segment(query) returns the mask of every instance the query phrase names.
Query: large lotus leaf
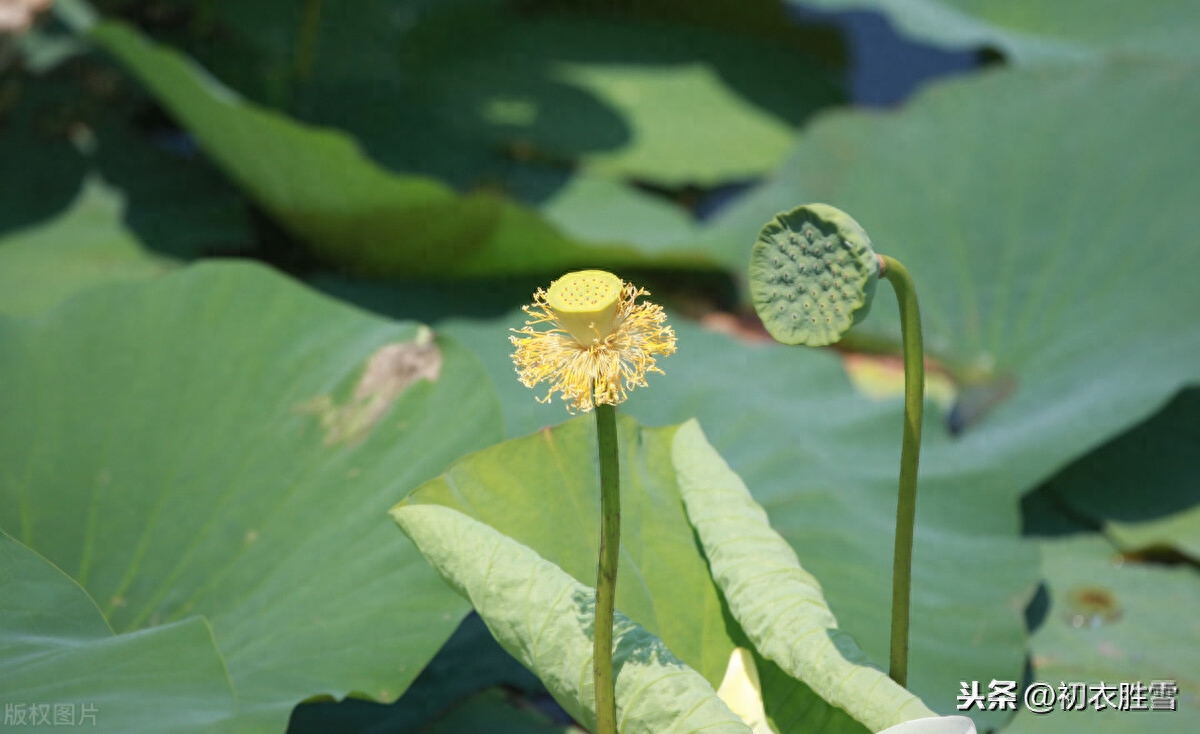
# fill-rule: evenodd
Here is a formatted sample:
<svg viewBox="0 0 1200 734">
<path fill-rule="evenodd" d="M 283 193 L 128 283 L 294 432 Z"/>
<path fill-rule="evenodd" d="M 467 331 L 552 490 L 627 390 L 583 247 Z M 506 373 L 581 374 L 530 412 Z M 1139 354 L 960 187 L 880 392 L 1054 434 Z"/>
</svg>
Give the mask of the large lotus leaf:
<svg viewBox="0 0 1200 734">
<path fill-rule="evenodd" d="M 715 687 L 720 685 L 740 631 L 727 613 L 682 507 L 670 449 L 676 427 L 642 428 L 627 418 L 619 422 L 622 450 L 622 548 L 616 600 L 616 608 L 660 638 L 679 657 Z M 593 416 L 582 416 L 564 424 L 490 448 L 455 464 L 447 473 L 417 489 L 404 504 L 440 503 L 479 519 L 542 555 L 583 583 L 594 583 L 599 525 L 599 493 L 595 462 L 595 432 Z M 845 714 L 833 708 L 771 664 L 760 661 L 766 711 L 781 732 L 860 733 L 863 729 Z"/>
<path fill-rule="evenodd" d="M 451 586 L 470 599 L 499 643 L 543 680 L 554 697 L 577 720 L 595 729 L 595 694 L 591 678 L 595 592 L 533 550 L 448 506 L 403 503 L 392 509 L 392 517 Z M 613 623 L 613 660 L 618 727 L 621 732 L 750 732 L 717 696 L 710 683 L 672 654 L 662 641 L 618 611 Z"/>
<path fill-rule="evenodd" d="M 0 531 L 0 576 L 5 592 L 0 598 L 0 689 L 4 692 L 6 707 L 5 726 L 90 725 L 103 732 L 202 732 L 214 723 L 232 715 L 236 705 L 228 674 L 207 622 L 195 616 L 174 623 L 115 636 L 97 606 L 80 586 L 41 556 Z"/>
<path fill-rule="evenodd" d="M 905 34 L 947 48 L 993 47 L 1020 62 L 1090 59 L 1106 53 L 1113 53 L 1200 58 L 1200 8 L 1188 0 L 1162 0 L 1150 3 L 1131 3 L 1120 0 L 1058 0 L 1049 3 L 1036 0 L 1009 0 L 1000 3 L 983 0 L 788 0 L 795 4 L 830 10 L 877 10 L 883 13 Z"/>
<path fill-rule="evenodd" d="M 351 138 L 338 131 L 307 126 L 243 100 L 177 52 L 156 45 L 121 23 L 107 22 L 90 27 L 89 37 L 114 55 L 142 81 L 179 122 L 194 135 L 203 149 L 253 198 L 291 232 L 328 259 L 365 272 L 410 275 L 474 275 L 540 271 L 595 263 L 698 266 L 710 261 L 700 251 L 679 249 L 649 255 L 628 244 L 584 245 L 565 236 L 534 212 L 486 190 L 460 196 L 443 184 L 425 177 L 391 173 L 365 157 Z"/>
<path fill-rule="evenodd" d="M 0 320 L 0 405 L 6 418 L 0 430 L 0 527 L 63 569 L 96 599 L 111 627 L 121 634 L 154 628 L 199 614 L 208 620 L 232 678 L 240 707 L 232 726 L 245 731 L 279 730 L 295 703 L 311 696 L 356 693 L 389 701 L 401 693 L 446 639 L 466 609 L 408 544 L 398 543 L 385 511 L 412 487 L 443 470 L 454 458 L 494 441 L 499 432 L 495 400 L 474 360 L 452 341 L 434 340 L 418 326 L 382 321 L 316 296 L 258 265 L 199 265 L 143 284 L 96 287 L 37 317 Z"/>
<path fill-rule="evenodd" d="M 1076 515 L 1102 525 L 1107 535 L 1127 552 L 1152 551 L 1171 547 L 1200 561 L 1200 463 L 1196 456 L 1196 446 L 1200 445 L 1200 390 L 1192 389 L 1179 394 L 1162 412 L 1071 465 L 1046 484 L 1043 489 L 1065 504 Z"/>
<path fill-rule="evenodd" d="M 897 115 L 833 114 L 810 128 L 794 155 L 768 184 L 739 202 L 717 226 L 728 237 L 729 259 L 745 251 L 760 227 L 776 213 L 806 201 L 825 201 L 847 211 L 868 230 L 878 252 L 898 258 L 912 272 L 921 301 L 927 348 L 956 367 L 959 374 L 999 383 L 1015 378 L 1016 393 L 999 411 L 1031 410 L 1045 401 L 1025 386 L 1054 380 L 1070 391 L 1098 389 L 1089 374 L 1125 375 L 1131 385 L 1090 403 L 1094 411 L 1148 413 L 1146 402 L 1158 403 L 1199 372 L 1200 325 L 1191 317 L 1199 301 L 1189 289 L 1171 286 L 1171 275 L 1200 268 L 1200 253 L 1191 234 L 1192 204 L 1200 195 L 1200 182 L 1179 154 L 1200 142 L 1200 93 L 1191 82 L 1200 67 L 1177 63 L 1123 61 L 1078 67 L 997 72 L 935 87 Z M 871 330 L 895 320 L 894 300 L 876 298 L 881 307 L 863 326 Z M 1138 140 L 1136 155 L 1111 155 Z"/>
<path fill-rule="evenodd" d="M 742 482 L 710 447 L 698 425 L 691 421 L 676 432 L 671 455 L 678 474 L 679 488 L 688 516 L 702 544 L 712 572 L 734 616 L 759 652 L 795 677 L 808 683 L 822 698 L 841 707 L 874 732 L 913 719 L 935 716 L 922 702 L 873 665 L 851 636 L 840 630 L 815 577 L 803 569 L 788 543 L 771 528 L 765 511 L 755 502 Z"/>
<path fill-rule="evenodd" d="M 818 579 L 841 628 L 851 634 L 874 662 L 887 661 L 894 518 L 902 416 L 900 399 L 875 400 L 857 393 L 836 355 L 827 351 L 743 343 L 674 319 L 680 352 L 660 363 L 666 374 L 650 376 L 650 386 L 634 391 L 623 409 L 652 425 L 698 417 L 711 443 L 741 477 L 809 572 Z M 1020 677 L 1025 661 L 1024 608 L 1036 585 L 1037 561 L 1035 550 L 1018 540 L 1017 496 L 1033 482 L 1013 467 L 1024 459 L 1016 439 L 1032 432 L 1058 450 L 1056 461 L 1064 462 L 1090 447 L 1084 437 L 1062 436 L 1063 420 L 1073 427 L 1074 415 L 1048 403 L 1045 414 L 1015 415 L 1003 425 L 992 421 L 956 440 L 941 428 L 937 406 L 929 404 L 917 515 L 909 685 L 935 712 L 953 713 L 961 677 Z M 562 405 L 539 405 L 514 376 L 504 329 L 522 320 L 518 314 L 500 322 L 446 324 L 442 329 L 469 344 L 484 360 L 502 399 L 509 435 L 517 435 L 560 420 Z M 1003 721 L 1004 713 L 977 714 L 982 729 Z M 1035 477 L 1045 478 L 1054 467 L 1034 466 Z"/>
<path fill-rule="evenodd" d="M 171 266 L 170 261 L 147 253 L 120 221 L 124 207 L 122 195 L 95 179 L 89 179 L 69 210 L 50 221 L 11 234 L 0 240 L 0 313 L 19 314 L 35 312 L 55 304 L 70 294 L 102 283 L 142 279 L 162 273 Z"/>
<path fill-rule="evenodd" d="M 1037 715 L 1023 708 L 1005 731 L 1023 734 L 1039 732 L 1105 734 L 1134 731 L 1152 731 L 1167 734 L 1194 732 L 1200 729 L 1200 664 L 1195 653 L 1200 645 L 1200 623 L 1194 611 L 1200 607 L 1200 575 L 1191 567 L 1164 568 L 1124 561 L 1101 536 L 1081 535 L 1039 542 L 1050 598 L 1048 614 L 1033 636 L 1032 680 L 1051 684 L 1056 691 L 1055 711 Z M 1121 685 L 1140 682 L 1146 689 L 1155 681 L 1173 681 L 1178 687 L 1174 711 L 1113 710 L 1121 704 Z M 1084 710 L 1066 710 L 1058 691 L 1061 683 L 1086 685 Z M 1106 709 L 1097 711 L 1093 697 L 1102 683 L 1114 689 L 1100 697 L 1111 701 Z M 1150 698 L 1133 698 L 1127 705 L 1147 707 L 1153 704 Z"/>
</svg>

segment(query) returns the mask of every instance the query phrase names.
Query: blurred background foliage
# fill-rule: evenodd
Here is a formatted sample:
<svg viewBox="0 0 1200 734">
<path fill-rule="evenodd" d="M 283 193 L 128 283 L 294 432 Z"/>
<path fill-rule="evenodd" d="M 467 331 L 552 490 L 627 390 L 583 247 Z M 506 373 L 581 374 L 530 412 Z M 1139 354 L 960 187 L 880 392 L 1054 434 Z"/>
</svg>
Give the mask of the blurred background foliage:
<svg viewBox="0 0 1200 734">
<path fill-rule="evenodd" d="M 396 319 L 432 324 L 471 405 L 440 451 L 402 480 L 382 479 L 404 449 L 373 437 L 349 458 L 314 460 L 305 488 L 336 492 L 346 464 L 379 477 L 381 510 L 468 451 L 563 421 L 561 405 L 541 406 L 513 377 L 506 336 L 533 290 L 571 267 L 604 267 L 648 287 L 671 309 L 681 348 L 627 411 L 651 427 L 696 418 L 821 583 L 840 622 L 878 662 L 886 658 L 892 512 L 899 441 L 898 321 L 888 300 L 838 349 L 807 351 L 769 345 L 745 301 L 744 272 L 757 229 L 779 210 L 823 200 L 855 215 L 881 251 L 905 261 L 919 284 L 931 359 L 930 411 L 917 530 L 911 687 L 937 711 L 953 713 L 961 680 L 1177 681 L 1176 713 L 973 713 L 982 731 L 1196 732 L 1200 722 L 1200 625 L 1195 614 L 1200 553 L 1200 402 L 1200 299 L 1188 285 L 1200 262 L 1194 219 L 1200 127 L 1197 3 L 1145 3 L 802 0 L 564 2 L 552 0 L 98 0 L 94 26 L 79 0 L 62 0 L 27 33 L 0 36 L 0 263 L 6 463 L 0 528 L 71 575 L 105 608 L 121 578 L 87 580 L 66 561 L 78 548 L 32 527 L 115 461 L 102 438 L 123 394 L 138 407 L 124 428 L 148 439 L 173 419 L 157 402 L 178 379 L 203 385 L 187 402 L 216 463 L 245 427 L 204 418 L 228 381 L 257 406 L 273 394 L 269 369 L 292 376 L 278 403 L 341 393 Z M 441 596 L 428 574 L 419 581 L 440 616 L 428 641 L 386 649 L 404 664 L 287 683 L 236 666 L 249 651 L 285 663 L 300 652 L 285 639 L 264 652 L 247 641 L 253 614 L 219 593 L 203 608 L 235 689 L 261 706 L 238 726 L 277 732 L 290 720 L 291 732 L 488 731 L 569 731 L 536 680 L 499 649 L 476 618 L 461 603 Z M 381 574 L 372 563 L 339 565 L 335 539 L 302 540 L 313 520 L 300 511 L 285 536 L 353 581 Z M 146 589 L 145 619 L 127 620 L 114 600 L 105 617 L 117 633 L 158 625 L 186 610 Z M 153 519 L 172 503 L 165 462 L 124 500 Z M 329 647 L 365 645 L 390 616 L 384 611 L 333 636 Z M 319 433 L 310 426 L 268 459 L 287 467 Z M 223 711 L 230 691 L 217 677 L 199 687 L 215 696 L 201 710 Z M 148 540 L 112 553 L 116 571 L 154 545 Z M 76 446 L 74 474 L 38 458 Z M 144 395 L 129 385 L 132 353 L 152 386 Z M 256 429 L 308 425 L 285 409 Z M 415 401 L 389 419 L 405 425 L 427 409 Z M 413 636 L 426 627 L 419 614 L 393 623 Z M 345 615 L 348 608 L 314 599 L 315 615 Z M 56 395 L 56 382 L 81 385 L 79 401 Z M 225 364 L 257 365 L 259 385 Z M 263 571 L 278 585 L 304 571 Z M 1111 600 L 1104 609 L 1079 606 L 1081 597 Z M 834 722 L 783 731 L 837 731 Z M 233 568 L 269 568 L 270 555 Z M 45 488 L 32 511 L 24 491 Z M 165 626 L 182 640 L 196 630 Z"/>
</svg>

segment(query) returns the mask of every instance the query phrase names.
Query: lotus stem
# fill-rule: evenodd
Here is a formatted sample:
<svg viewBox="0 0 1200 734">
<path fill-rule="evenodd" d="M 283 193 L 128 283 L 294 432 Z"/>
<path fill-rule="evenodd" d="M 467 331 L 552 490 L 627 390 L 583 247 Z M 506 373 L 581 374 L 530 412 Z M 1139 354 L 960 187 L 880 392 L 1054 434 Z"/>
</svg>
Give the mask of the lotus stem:
<svg viewBox="0 0 1200 734">
<path fill-rule="evenodd" d="M 597 404 L 595 408 L 599 453 L 601 497 L 601 525 L 594 623 L 594 683 L 597 730 L 598 734 L 616 734 L 615 685 L 613 667 L 613 623 L 620 540 L 620 491 L 619 454 L 615 405 Z"/>
<path fill-rule="evenodd" d="M 904 423 L 895 535 L 889 677 L 902 686 L 907 686 L 907 671 L 911 586 L 911 574 L 918 470 L 923 416 L 924 378 L 923 342 L 918 302 L 914 285 L 906 267 L 889 256 L 880 256 L 881 275 L 891 283 L 896 293 L 901 319 L 905 381 Z"/>
</svg>

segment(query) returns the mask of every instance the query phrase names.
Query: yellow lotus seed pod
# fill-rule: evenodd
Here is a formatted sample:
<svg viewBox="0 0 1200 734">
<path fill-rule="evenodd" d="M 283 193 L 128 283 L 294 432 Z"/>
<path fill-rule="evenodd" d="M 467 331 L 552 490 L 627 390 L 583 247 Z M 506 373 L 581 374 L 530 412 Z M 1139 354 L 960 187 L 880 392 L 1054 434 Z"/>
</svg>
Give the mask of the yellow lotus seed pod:
<svg viewBox="0 0 1200 734">
<path fill-rule="evenodd" d="M 570 273 L 556 280 L 548 290 L 540 289 L 534 294 L 534 304 L 523 307 L 529 318 L 522 329 L 514 329 L 510 339 L 515 348 L 513 358 L 520 381 L 529 388 L 543 382 L 550 382 L 550 392 L 539 401 L 545 402 L 558 392 L 571 412 L 592 410 L 596 404 L 617 405 L 626 399 L 628 391 L 646 384 L 645 377 L 648 372 L 662 372 L 656 365 L 656 357 L 674 354 L 676 338 L 661 306 L 647 302 L 637 302 L 637 298 L 650 294 L 606 271 L 590 270 Z"/>
<path fill-rule="evenodd" d="M 623 287 L 621 279 L 609 272 L 597 270 L 586 270 L 568 273 L 552 283 L 546 294 L 547 303 L 559 319 L 560 323 L 576 340 L 585 345 L 601 342 L 612 332 Z"/>
</svg>

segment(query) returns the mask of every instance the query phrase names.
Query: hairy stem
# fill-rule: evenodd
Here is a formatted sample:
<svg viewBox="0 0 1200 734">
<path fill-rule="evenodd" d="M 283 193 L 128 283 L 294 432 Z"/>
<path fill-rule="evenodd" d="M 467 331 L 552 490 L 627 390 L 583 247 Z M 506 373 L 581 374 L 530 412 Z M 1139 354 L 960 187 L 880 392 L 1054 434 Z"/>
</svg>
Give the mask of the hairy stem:
<svg viewBox="0 0 1200 734">
<path fill-rule="evenodd" d="M 914 285 L 906 268 L 894 258 L 881 255 L 882 275 L 892 284 L 897 296 L 901 318 L 905 380 L 905 409 L 895 537 L 889 676 L 901 686 L 906 686 L 911 588 L 911 573 L 918 471 L 923 413 L 924 385 L 923 342 L 918 303 Z"/>
<path fill-rule="evenodd" d="M 611 405 L 597 405 L 595 410 L 598 436 L 601 496 L 601 526 L 594 626 L 594 663 L 595 699 L 598 734 L 616 734 L 615 690 L 612 653 L 614 608 L 620 539 L 620 516 L 619 455 L 615 407 Z"/>
</svg>

